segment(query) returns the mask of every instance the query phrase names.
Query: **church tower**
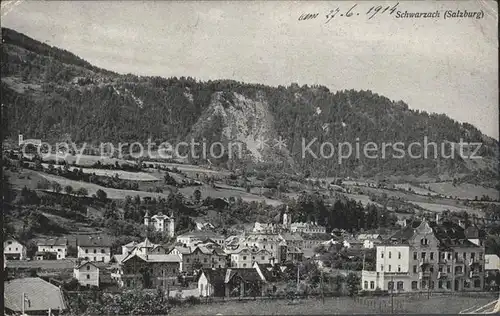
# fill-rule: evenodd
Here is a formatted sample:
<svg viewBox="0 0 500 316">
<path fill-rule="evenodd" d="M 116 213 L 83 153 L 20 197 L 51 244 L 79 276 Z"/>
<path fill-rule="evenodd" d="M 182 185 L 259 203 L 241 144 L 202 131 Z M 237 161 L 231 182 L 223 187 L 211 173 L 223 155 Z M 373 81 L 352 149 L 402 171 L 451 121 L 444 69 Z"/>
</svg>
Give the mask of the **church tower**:
<svg viewBox="0 0 500 316">
<path fill-rule="evenodd" d="M 144 217 L 144 224 L 145 226 L 149 226 L 150 222 L 150 218 L 149 213 L 147 210 L 146 213 Z"/>
</svg>

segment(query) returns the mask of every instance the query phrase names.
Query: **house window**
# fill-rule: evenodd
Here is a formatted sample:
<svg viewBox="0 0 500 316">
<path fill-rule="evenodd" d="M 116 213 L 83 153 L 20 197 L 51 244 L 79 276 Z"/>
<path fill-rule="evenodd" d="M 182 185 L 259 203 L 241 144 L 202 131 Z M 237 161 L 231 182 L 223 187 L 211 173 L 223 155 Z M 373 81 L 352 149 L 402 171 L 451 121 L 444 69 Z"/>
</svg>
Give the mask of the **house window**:
<svg viewBox="0 0 500 316">
<path fill-rule="evenodd" d="M 382 263 L 380 266 L 380 270 L 383 271 L 384 271 L 384 266 Z"/>
<path fill-rule="evenodd" d="M 430 252 L 430 260 L 434 260 L 434 252 Z"/>
<path fill-rule="evenodd" d="M 417 267 L 415 264 L 413 267 L 413 273 L 417 273 Z"/>
<path fill-rule="evenodd" d="M 375 287 L 375 282 L 374 281 L 370 281 L 370 289 L 374 289 Z"/>
<path fill-rule="evenodd" d="M 391 265 L 388 265 L 388 271 L 391 272 Z"/>
<path fill-rule="evenodd" d="M 465 251 L 463 254 L 463 259 L 466 259 L 467 258 L 467 254 Z"/>
<path fill-rule="evenodd" d="M 245 264 L 244 262 L 243 267 L 246 267 L 246 263 Z"/>
<path fill-rule="evenodd" d="M 480 279 L 475 279 L 474 282 L 474 287 L 477 288 L 481 287 L 481 283 Z"/>
<path fill-rule="evenodd" d="M 434 267 L 432 266 L 430 266 L 429 270 L 432 274 L 434 271 Z"/>
<path fill-rule="evenodd" d="M 398 259 L 401 259 L 402 256 L 401 252 L 398 252 Z"/>
<path fill-rule="evenodd" d="M 9 247 L 8 250 L 11 251 L 11 247 Z"/>
<path fill-rule="evenodd" d="M 104 254 L 105 253 L 105 249 L 101 249 L 101 253 Z M 158 250 L 159 250 L 159 249 L 158 248 Z"/>
<path fill-rule="evenodd" d="M 402 281 L 398 281 L 397 284 L 397 289 L 398 291 L 403 290 L 404 286 L 404 282 Z"/>
<path fill-rule="evenodd" d="M 368 289 L 368 281 L 364 281 L 364 289 Z"/>
<path fill-rule="evenodd" d="M 438 288 L 441 289 L 443 288 L 443 283 L 440 279 L 438 282 Z"/>
<path fill-rule="evenodd" d="M 101 262 L 104 262 L 104 257 L 101 257 Z"/>
<path fill-rule="evenodd" d="M 87 270 L 90 270 L 90 265 L 87 265 Z"/>
<path fill-rule="evenodd" d="M 88 249 L 85 249 L 85 253 L 88 253 Z"/>
<path fill-rule="evenodd" d="M 412 289 L 413 290 L 417 290 L 418 288 L 418 282 L 416 281 L 412 281 L 411 285 Z"/>
<path fill-rule="evenodd" d="M 413 259 L 416 260 L 418 259 L 418 255 L 417 252 L 413 252 Z"/>
<path fill-rule="evenodd" d="M 421 255 L 421 259 L 425 259 L 426 257 L 426 252 L 422 252 Z"/>
<path fill-rule="evenodd" d="M 88 273 L 86 276 L 87 279 L 90 279 L 90 275 Z"/>
<path fill-rule="evenodd" d="M 15 250 L 18 251 L 18 248 L 16 246 Z M 9 249 L 10 249 L 10 248 L 9 247 Z"/>
<path fill-rule="evenodd" d="M 392 257 L 391 254 L 392 256 L 391 251 L 389 251 L 388 256 L 389 259 Z"/>
<path fill-rule="evenodd" d="M 265 256 L 261 256 L 261 260 L 265 260 Z"/>
<path fill-rule="evenodd" d="M 450 260 L 451 260 L 451 254 L 449 251 L 447 254 L 447 259 Z"/>
<path fill-rule="evenodd" d="M 204 258 L 204 263 L 207 263 L 207 258 Z"/>
<path fill-rule="evenodd" d="M 483 256 L 483 254 L 481 251 L 479 254 L 479 260 L 482 260 Z"/>
<path fill-rule="evenodd" d="M 243 256 L 243 260 L 246 260 L 248 258 L 245 256 Z"/>
<path fill-rule="evenodd" d="M 398 265 L 398 272 L 401 272 L 401 267 L 402 266 Z"/>
<path fill-rule="evenodd" d="M 381 258 L 384 258 L 384 253 L 385 252 L 381 251 Z"/>
<path fill-rule="evenodd" d="M 447 268 L 447 273 L 451 273 L 451 266 L 448 265 Z"/>
<path fill-rule="evenodd" d="M 471 257 L 472 260 L 476 259 L 475 258 L 475 254 L 476 253 L 472 252 L 470 257 Z"/>
<path fill-rule="evenodd" d="M 394 282 L 393 281 L 389 281 L 388 284 L 388 288 L 389 290 L 393 290 L 394 288 Z"/>
</svg>

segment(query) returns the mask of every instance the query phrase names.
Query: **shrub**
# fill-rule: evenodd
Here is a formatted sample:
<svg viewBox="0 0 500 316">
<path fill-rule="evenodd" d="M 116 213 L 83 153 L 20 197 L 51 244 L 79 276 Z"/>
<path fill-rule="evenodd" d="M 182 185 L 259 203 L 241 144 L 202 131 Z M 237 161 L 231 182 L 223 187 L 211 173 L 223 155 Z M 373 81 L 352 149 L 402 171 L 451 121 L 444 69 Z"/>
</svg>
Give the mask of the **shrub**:
<svg viewBox="0 0 500 316">
<path fill-rule="evenodd" d="M 200 304 L 201 302 L 200 298 L 193 296 L 188 296 L 185 301 L 187 304 L 196 305 L 196 304 Z"/>
</svg>

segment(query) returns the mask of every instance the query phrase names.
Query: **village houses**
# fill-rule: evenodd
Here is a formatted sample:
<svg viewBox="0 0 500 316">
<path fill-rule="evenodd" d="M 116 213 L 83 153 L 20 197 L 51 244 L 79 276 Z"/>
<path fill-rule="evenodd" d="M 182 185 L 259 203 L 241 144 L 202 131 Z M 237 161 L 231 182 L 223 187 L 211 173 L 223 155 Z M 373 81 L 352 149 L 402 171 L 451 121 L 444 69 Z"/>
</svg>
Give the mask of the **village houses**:
<svg viewBox="0 0 500 316">
<path fill-rule="evenodd" d="M 78 280 L 79 284 L 83 286 L 92 286 L 99 287 L 99 267 L 93 263 L 89 261 L 82 261 L 81 263 L 77 263 L 74 268 L 73 273 L 73 277 Z"/>
<path fill-rule="evenodd" d="M 451 222 L 440 222 L 438 216 L 434 222 L 422 221 L 415 221 L 399 231 L 381 245 L 376 247 L 376 271 L 362 271 L 362 290 L 373 291 L 377 289 L 400 292 L 425 291 L 480 291 L 484 285 L 484 246 L 480 246 L 467 239 L 463 227 Z"/>
<path fill-rule="evenodd" d="M 68 243 L 67 239 L 63 238 L 53 238 L 49 239 L 41 240 L 37 243 L 37 252 L 35 256 L 37 260 L 43 260 L 48 258 L 53 259 L 61 260 L 66 258 L 67 254 L 68 247 Z"/>
<path fill-rule="evenodd" d="M 4 250 L 4 261 L 7 260 L 23 260 L 27 259 L 26 252 L 26 246 L 14 239 L 6 239 L 3 244 Z"/>
<path fill-rule="evenodd" d="M 111 256 L 111 241 L 109 238 L 102 236 L 77 236 L 77 251 L 78 257 L 87 261 L 100 262 L 109 263 Z"/>
</svg>

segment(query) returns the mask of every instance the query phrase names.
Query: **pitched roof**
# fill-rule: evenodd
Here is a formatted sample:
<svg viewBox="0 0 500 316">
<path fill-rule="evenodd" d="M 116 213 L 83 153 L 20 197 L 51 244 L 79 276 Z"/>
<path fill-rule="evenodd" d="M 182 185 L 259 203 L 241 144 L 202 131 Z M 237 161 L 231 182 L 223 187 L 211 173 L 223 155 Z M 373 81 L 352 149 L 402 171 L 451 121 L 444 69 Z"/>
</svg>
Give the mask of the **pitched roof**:
<svg viewBox="0 0 500 316">
<path fill-rule="evenodd" d="M 226 269 L 224 268 L 220 268 L 222 269 L 202 269 L 199 275 L 200 276 L 204 273 L 206 277 L 208 281 L 208 282 L 213 284 L 216 283 L 220 283 L 224 282 L 225 277 L 226 273 Z"/>
<path fill-rule="evenodd" d="M 66 238 L 52 238 L 48 239 L 43 239 L 38 241 L 37 244 L 37 245 L 42 246 L 65 246 L 69 243 L 68 242 Z"/>
<path fill-rule="evenodd" d="M 25 311 L 45 311 L 49 309 L 56 310 L 65 310 L 66 306 L 60 289 L 56 286 L 47 282 L 40 278 L 23 278 L 4 282 L 4 299 L 5 308 L 14 311 L 22 311 L 22 294 L 25 293 Z"/>
<path fill-rule="evenodd" d="M 115 254 L 117 255 L 113 255 L 112 260 L 115 261 L 120 264 L 128 255 L 129 254 Z"/>
<path fill-rule="evenodd" d="M 93 236 L 77 236 L 77 245 L 81 247 L 111 247 L 112 243 L 111 239 L 107 236 L 103 236 L 95 235 Z"/>
<path fill-rule="evenodd" d="M 216 238 L 219 239 L 224 238 L 223 236 L 219 235 L 214 232 L 208 230 L 204 230 L 202 231 L 193 231 L 177 236 L 179 238 L 195 237 L 202 238 L 208 238 L 212 239 Z"/>
<path fill-rule="evenodd" d="M 270 264 L 263 264 L 255 263 L 255 264 L 259 269 L 267 282 L 275 282 L 280 280 L 284 277 L 283 273 L 278 266 L 274 266 Z"/>
<path fill-rule="evenodd" d="M 178 251 L 182 254 L 189 254 L 191 253 L 191 249 L 189 247 L 185 247 L 177 246 L 172 249 L 173 251 L 174 249 Z"/>
<path fill-rule="evenodd" d="M 300 234 L 292 234 L 288 232 L 285 232 L 281 233 L 282 238 L 283 238 L 287 241 L 303 241 L 303 239 Z"/>
<path fill-rule="evenodd" d="M 264 281 L 258 273 L 256 269 L 254 268 L 227 268 L 224 283 L 229 283 L 236 275 L 245 281 L 249 282 L 258 281 Z"/>
<path fill-rule="evenodd" d="M 134 254 L 127 256 L 122 262 L 124 263 L 133 258 L 138 258 L 146 262 L 181 262 L 181 258 L 177 255 L 173 254 L 155 254 L 145 255 Z"/>
<path fill-rule="evenodd" d="M 84 266 L 88 264 L 92 265 L 97 268 L 100 268 L 98 267 L 97 266 L 97 265 L 90 261 L 83 261 L 78 264 L 76 264 L 75 269 L 79 269 Z"/>
</svg>

